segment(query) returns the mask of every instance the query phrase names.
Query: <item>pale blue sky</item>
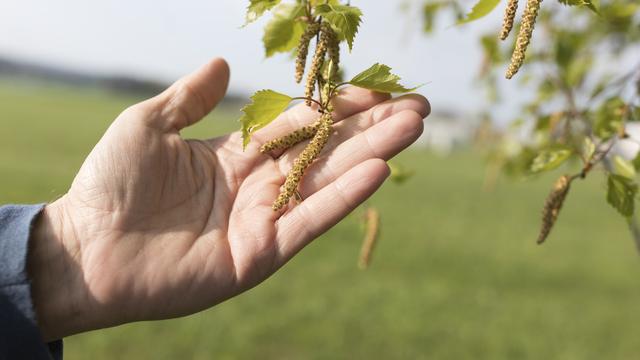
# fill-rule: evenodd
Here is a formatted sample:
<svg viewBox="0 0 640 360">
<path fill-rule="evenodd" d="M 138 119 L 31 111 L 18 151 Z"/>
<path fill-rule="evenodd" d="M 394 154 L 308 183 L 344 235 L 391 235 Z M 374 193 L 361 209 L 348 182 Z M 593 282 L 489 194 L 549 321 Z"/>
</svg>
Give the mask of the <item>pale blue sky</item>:
<svg viewBox="0 0 640 360">
<path fill-rule="evenodd" d="M 263 20 L 241 29 L 247 0 L 118 0 L 102 1 L 70 0 L 16 0 L 0 2 L 0 54 L 87 71 L 131 74 L 139 77 L 173 80 L 197 67 L 212 56 L 224 56 L 232 67 L 231 90 L 246 93 L 263 88 L 271 88 L 293 94 L 301 93 L 301 87 L 293 82 L 292 63 L 283 55 L 265 61 L 261 43 Z M 476 35 L 499 26 L 502 8 L 486 18 L 462 28 L 451 26 L 453 19 L 438 23 L 435 37 L 421 34 L 420 13 L 416 10 L 408 14 L 400 10 L 400 1 L 353 0 L 352 4 L 362 7 L 364 18 L 353 52 L 342 57 L 349 75 L 379 61 L 388 64 L 410 84 L 428 83 L 418 91 L 430 98 L 434 108 L 453 108 L 467 114 L 478 109 L 484 97 L 473 83 L 481 58 Z"/>
</svg>

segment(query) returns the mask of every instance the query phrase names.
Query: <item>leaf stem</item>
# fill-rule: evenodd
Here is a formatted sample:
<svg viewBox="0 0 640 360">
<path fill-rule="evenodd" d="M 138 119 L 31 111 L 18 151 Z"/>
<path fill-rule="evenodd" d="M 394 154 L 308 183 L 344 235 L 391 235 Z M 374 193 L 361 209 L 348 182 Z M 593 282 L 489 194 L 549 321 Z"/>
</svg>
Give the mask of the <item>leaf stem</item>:
<svg viewBox="0 0 640 360">
<path fill-rule="evenodd" d="M 322 103 L 312 98 L 304 97 L 293 97 L 292 100 L 307 100 L 313 102 L 319 106 L 320 108 L 320 110 L 324 111 L 326 110 Z"/>
<path fill-rule="evenodd" d="M 603 151 L 599 152 L 593 156 L 590 161 L 586 163 L 581 172 L 570 177 L 572 180 L 578 178 L 584 179 L 592 169 L 606 157 L 611 150 L 615 144 L 617 138 L 613 138 L 606 149 Z"/>
<path fill-rule="evenodd" d="M 341 86 L 343 86 L 349 84 L 349 82 L 343 82 L 338 84 L 337 84 L 332 87 L 329 92 L 329 98 L 333 98 L 335 91 Z"/>
</svg>

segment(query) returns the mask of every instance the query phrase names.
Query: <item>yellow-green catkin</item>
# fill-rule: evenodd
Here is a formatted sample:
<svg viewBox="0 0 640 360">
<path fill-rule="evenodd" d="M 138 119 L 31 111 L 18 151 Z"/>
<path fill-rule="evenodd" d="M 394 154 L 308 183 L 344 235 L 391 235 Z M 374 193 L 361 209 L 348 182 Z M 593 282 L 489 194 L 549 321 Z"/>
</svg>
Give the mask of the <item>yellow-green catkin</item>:
<svg viewBox="0 0 640 360">
<path fill-rule="evenodd" d="M 500 40 L 505 40 L 508 36 L 513 27 L 514 21 L 518 6 L 518 0 L 509 0 L 505 11 L 502 28 L 500 36 Z"/>
<path fill-rule="evenodd" d="M 370 265 L 372 254 L 380 232 L 380 214 L 376 208 L 367 208 L 365 216 L 366 231 L 364 240 L 362 244 L 358 265 L 360 269 L 364 270 Z"/>
<path fill-rule="evenodd" d="M 300 83 L 303 77 L 307 59 L 308 54 L 309 46 L 311 39 L 317 35 L 320 27 L 318 23 L 312 23 L 308 25 L 306 30 L 301 37 L 299 42 L 296 60 L 295 81 L 298 83 Z"/>
<path fill-rule="evenodd" d="M 322 69 L 327 51 L 328 42 L 329 38 L 326 32 L 322 31 L 320 34 L 317 44 L 314 56 L 311 63 L 307 76 L 307 80 L 305 88 L 305 98 L 312 99 L 315 89 L 316 82 L 317 82 L 320 75 L 320 70 Z M 311 106 L 312 101 L 308 100 L 306 102 L 308 106 Z"/>
<path fill-rule="evenodd" d="M 506 76 L 507 79 L 511 79 L 518 71 L 524 62 L 525 54 L 530 42 L 542 0 L 528 0 L 524 12 L 515 47 L 510 64 L 507 71 Z"/>
<path fill-rule="evenodd" d="M 320 116 L 318 129 L 310 142 L 301 153 L 294 161 L 293 166 L 288 174 L 284 184 L 279 195 L 272 205 L 273 211 L 278 211 L 288 204 L 290 199 L 296 192 L 299 184 L 307 168 L 319 154 L 326 144 L 331 133 L 333 121 L 331 114 L 327 113 Z"/>
<path fill-rule="evenodd" d="M 325 23 L 322 28 L 322 32 L 326 33 L 327 39 L 327 54 L 332 64 L 330 69 L 327 69 L 331 72 L 326 76 L 327 80 L 334 81 L 335 74 L 339 71 L 340 57 L 340 53 L 339 40 L 330 25 Z"/>
<path fill-rule="evenodd" d="M 567 175 L 563 175 L 555 182 L 552 190 L 546 198 L 542 213 L 542 222 L 541 227 L 537 241 L 538 245 L 544 242 L 548 236 L 557 219 L 565 199 L 569 191 L 572 178 Z"/>
<path fill-rule="evenodd" d="M 300 142 L 312 138 L 315 134 L 320 124 L 320 119 L 311 125 L 305 126 L 290 133 L 282 137 L 274 139 L 270 141 L 261 146 L 260 151 L 262 153 L 267 153 L 276 150 L 285 150 Z"/>
</svg>

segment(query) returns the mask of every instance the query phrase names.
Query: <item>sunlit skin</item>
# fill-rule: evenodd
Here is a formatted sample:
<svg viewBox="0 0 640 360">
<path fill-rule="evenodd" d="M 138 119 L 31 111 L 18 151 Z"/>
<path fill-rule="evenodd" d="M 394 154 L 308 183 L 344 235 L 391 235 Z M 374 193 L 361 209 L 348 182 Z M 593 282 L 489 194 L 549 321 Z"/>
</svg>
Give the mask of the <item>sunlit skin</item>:
<svg viewBox="0 0 640 360">
<path fill-rule="evenodd" d="M 335 100 L 335 132 L 318 160 L 312 164 L 299 189 L 304 200 L 277 212 L 271 208 L 293 160 L 305 144 L 300 144 L 278 158 L 260 153 L 259 148 L 266 141 L 313 122 L 319 115 L 316 109 L 300 104 L 285 112 L 270 125 L 258 131 L 244 152 L 239 132 L 204 140 L 186 140 L 179 131 L 199 121 L 212 110 L 225 94 L 229 78 L 229 68 L 222 59 L 214 59 L 192 74 L 181 79 L 160 95 L 126 109 L 112 124 L 88 156 L 66 194 L 46 207 L 35 227 L 28 261 L 38 322 L 45 340 L 57 339 L 81 332 L 135 321 L 178 317 L 203 310 L 253 287 L 271 275 L 306 245 L 333 226 L 378 189 L 390 172 L 385 162 L 415 141 L 423 130 L 423 119 L 430 112 L 428 102 L 420 95 L 408 95 L 391 100 L 389 96 L 355 88 L 345 88 Z"/>
</svg>

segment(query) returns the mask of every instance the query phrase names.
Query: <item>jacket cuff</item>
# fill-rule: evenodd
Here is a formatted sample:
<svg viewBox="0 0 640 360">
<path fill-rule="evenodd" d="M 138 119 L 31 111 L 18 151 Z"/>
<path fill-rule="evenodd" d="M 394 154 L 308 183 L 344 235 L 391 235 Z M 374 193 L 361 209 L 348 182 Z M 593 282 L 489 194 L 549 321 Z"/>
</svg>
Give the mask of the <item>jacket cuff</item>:
<svg viewBox="0 0 640 360">
<path fill-rule="evenodd" d="M 12 205 L 0 207 L 0 290 L 8 300 L 12 302 L 21 313 L 35 324 L 35 315 L 31 299 L 30 282 L 28 278 L 26 266 L 30 234 L 34 223 L 38 216 L 44 208 L 44 204 L 36 205 Z"/>
<path fill-rule="evenodd" d="M 62 341 L 51 342 L 45 346 L 40 335 L 32 302 L 30 283 L 27 272 L 27 258 L 31 231 L 36 220 L 46 204 L 37 205 L 10 205 L 0 207 L 0 316 L 4 321 L 0 321 L 0 358 L 7 354 L 11 358 L 20 358 L 25 355 L 29 358 L 48 358 L 61 359 L 62 351 Z"/>
</svg>

